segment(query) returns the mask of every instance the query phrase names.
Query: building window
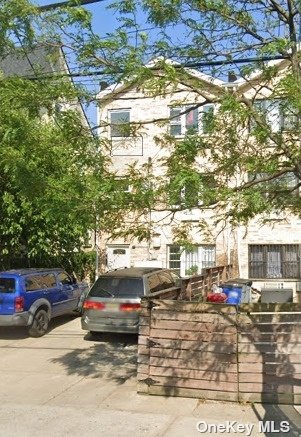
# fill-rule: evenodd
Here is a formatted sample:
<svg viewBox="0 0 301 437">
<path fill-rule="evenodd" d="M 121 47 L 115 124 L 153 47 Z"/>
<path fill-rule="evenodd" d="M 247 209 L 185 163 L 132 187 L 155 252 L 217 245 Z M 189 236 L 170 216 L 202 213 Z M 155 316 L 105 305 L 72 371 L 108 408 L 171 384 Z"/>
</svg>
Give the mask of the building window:
<svg viewBox="0 0 301 437">
<path fill-rule="evenodd" d="M 185 249 L 178 245 L 169 245 L 168 248 L 168 267 L 176 272 L 182 276 L 188 276 L 194 274 L 201 273 L 202 269 L 215 266 L 216 264 L 216 249 L 215 245 L 201 245 L 195 246 L 190 250 Z"/>
<path fill-rule="evenodd" d="M 128 109 L 124 109 L 122 110 L 112 110 L 109 112 L 110 122 L 110 130 L 111 136 L 112 138 L 129 137 L 130 135 L 130 110 Z"/>
<path fill-rule="evenodd" d="M 181 176 L 171 178 L 168 188 L 169 192 L 169 204 L 175 207 L 188 208 L 196 208 L 201 205 L 204 207 L 208 206 L 208 207 L 216 202 L 216 189 L 217 185 L 213 174 L 205 173 L 195 173 L 185 180 L 182 180 Z"/>
<path fill-rule="evenodd" d="M 298 113 L 297 115 L 297 110 L 290 105 L 289 104 L 285 104 L 285 102 L 281 102 L 283 103 L 280 103 L 280 116 L 281 130 L 284 131 L 291 131 L 295 129 L 299 129 L 300 127 L 300 121 Z"/>
<path fill-rule="evenodd" d="M 200 122 L 201 133 L 206 134 L 208 134 L 212 132 L 214 125 L 214 105 L 212 104 L 207 104 L 202 107 L 201 116 L 201 124 Z"/>
<path fill-rule="evenodd" d="M 253 108 L 257 114 L 257 115 L 261 120 L 263 124 L 267 124 L 270 128 L 272 132 L 280 132 L 280 115 L 279 100 L 260 99 L 262 100 L 256 100 L 253 104 Z M 255 130 L 258 124 L 257 120 L 253 117 L 251 117 L 250 122 L 250 131 Z"/>
<path fill-rule="evenodd" d="M 285 194 L 284 193 L 297 195 L 299 194 L 299 190 L 298 186 L 299 180 L 293 172 L 288 172 L 284 174 L 273 179 L 260 182 L 262 180 L 267 179 L 273 175 L 271 174 L 263 172 L 262 173 L 248 174 L 248 182 L 257 181 L 256 187 L 261 191 L 263 197 L 267 198 L 272 195 L 276 192 Z"/>
<path fill-rule="evenodd" d="M 292 107 L 289 103 L 283 100 L 279 99 L 274 100 L 270 99 L 263 99 L 254 101 L 253 108 L 262 121 L 262 122 L 267 124 L 271 129 L 272 132 L 291 131 L 295 129 L 299 129 L 300 125 L 300 118 L 297 112 L 297 109 Z M 250 129 L 251 131 L 255 129 L 257 125 L 257 122 L 254 117 L 251 117 L 250 124 Z"/>
<path fill-rule="evenodd" d="M 277 245 L 274 244 L 270 245 L 249 245 L 249 278 L 266 279 L 280 279 L 278 278 L 296 279 L 300 278 L 300 245 Z"/>
<path fill-rule="evenodd" d="M 170 108 L 170 134 L 173 136 L 184 136 L 185 134 L 202 133 L 209 133 L 212 126 L 214 109 L 214 104 L 207 104 L 196 108 L 190 105 L 179 107 Z"/>
<path fill-rule="evenodd" d="M 133 187 L 130 183 L 128 179 L 125 177 L 116 177 L 114 186 L 114 190 L 116 194 L 118 194 L 123 195 L 123 194 L 127 195 L 133 191 Z"/>
<path fill-rule="evenodd" d="M 181 250 L 180 246 L 176 245 L 171 245 L 169 246 L 168 247 L 168 267 L 172 270 L 180 274 L 181 266 Z"/>
</svg>

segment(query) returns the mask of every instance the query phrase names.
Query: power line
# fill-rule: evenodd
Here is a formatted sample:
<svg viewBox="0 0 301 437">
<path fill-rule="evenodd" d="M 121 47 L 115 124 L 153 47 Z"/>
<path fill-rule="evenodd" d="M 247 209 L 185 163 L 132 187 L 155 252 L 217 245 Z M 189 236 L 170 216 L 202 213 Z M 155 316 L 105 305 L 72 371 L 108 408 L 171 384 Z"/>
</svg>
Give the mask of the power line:
<svg viewBox="0 0 301 437">
<path fill-rule="evenodd" d="M 277 55 L 272 57 L 248 58 L 245 58 L 233 60 L 221 60 L 217 61 L 197 62 L 190 62 L 183 64 L 174 64 L 173 67 L 177 69 L 182 68 L 192 68 L 209 67 L 249 63 L 262 62 L 266 62 L 276 60 L 280 60 L 287 59 L 287 57 L 281 55 Z M 88 76 L 88 77 L 105 75 L 114 74 L 120 74 L 126 71 L 122 69 L 115 69 L 111 71 L 102 71 L 78 72 L 57 74 L 57 73 L 35 76 L 27 76 L 28 79 L 34 80 L 38 80 L 42 78 L 46 78 L 45 79 L 54 77 L 84 77 Z M 159 70 L 161 67 L 152 67 L 153 70 Z"/>
<path fill-rule="evenodd" d="M 46 11 L 55 9 L 66 6 L 71 7 L 83 6 L 95 3 L 107 1 L 105 0 L 77 0 L 79 1 L 75 4 L 69 1 L 65 1 L 47 4 L 48 5 L 39 6 L 36 8 L 40 11 Z"/>
</svg>

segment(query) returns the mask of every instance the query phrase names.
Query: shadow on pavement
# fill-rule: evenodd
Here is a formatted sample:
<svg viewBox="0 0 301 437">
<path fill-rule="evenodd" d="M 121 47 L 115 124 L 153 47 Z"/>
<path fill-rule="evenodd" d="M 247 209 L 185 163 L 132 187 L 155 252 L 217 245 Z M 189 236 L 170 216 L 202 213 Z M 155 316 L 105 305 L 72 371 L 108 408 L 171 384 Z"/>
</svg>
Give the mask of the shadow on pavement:
<svg viewBox="0 0 301 437">
<path fill-rule="evenodd" d="M 0 334 L 0 339 L 8 340 L 12 340 L 25 339 L 30 337 L 27 331 L 27 327 L 1 327 Z M 61 316 L 52 319 L 49 324 L 49 328 L 45 336 L 53 330 L 69 322 L 76 317 L 78 317 L 78 315 L 74 314 L 69 314 Z"/>
<path fill-rule="evenodd" d="M 67 353 L 60 357 L 52 359 L 52 362 L 61 364 L 69 375 L 75 375 L 93 378 L 102 378 L 114 381 L 119 384 L 123 384 L 128 379 L 136 376 L 137 372 L 137 350 L 138 336 L 130 334 L 114 334 L 107 333 L 97 335 L 86 334 L 85 339 L 91 341 L 89 348 L 81 349 L 76 349 Z"/>
<path fill-rule="evenodd" d="M 122 344 L 125 346 L 133 345 L 137 345 L 138 343 L 138 334 L 113 333 L 93 333 L 88 332 L 84 337 L 84 339 L 88 341 L 99 342 L 104 342 L 116 344 Z"/>
<path fill-rule="evenodd" d="M 271 405 L 265 404 L 261 405 L 253 404 L 252 408 L 257 416 L 259 421 L 263 423 L 267 427 L 263 433 L 267 437 L 274 437 L 275 435 L 291 437 L 300 437 L 301 433 L 301 416 L 297 410 L 291 405 Z M 264 407 L 264 414 L 258 412 L 258 407 L 261 412 Z M 288 423 L 289 429 L 287 432 L 286 427 Z"/>
</svg>

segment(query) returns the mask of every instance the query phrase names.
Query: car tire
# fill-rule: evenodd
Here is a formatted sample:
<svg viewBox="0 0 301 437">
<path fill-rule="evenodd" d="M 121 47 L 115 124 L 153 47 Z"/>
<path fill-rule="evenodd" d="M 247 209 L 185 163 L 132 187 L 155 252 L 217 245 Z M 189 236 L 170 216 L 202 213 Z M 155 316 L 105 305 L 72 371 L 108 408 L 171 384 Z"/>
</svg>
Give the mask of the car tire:
<svg viewBox="0 0 301 437">
<path fill-rule="evenodd" d="M 30 336 L 33 337 L 40 337 L 44 335 L 47 332 L 49 323 L 49 316 L 46 310 L 40 309 L 35 314 L 33 318 L 32 324 L 30 326 L 28 330 Z"/>
<path fill-rule="evenodd" d="M 96 338 L 100 337 L 100 336 L 102 333 L 98 331 L 89 331 L 89 333 L 92 338 Z"/>
</svg>

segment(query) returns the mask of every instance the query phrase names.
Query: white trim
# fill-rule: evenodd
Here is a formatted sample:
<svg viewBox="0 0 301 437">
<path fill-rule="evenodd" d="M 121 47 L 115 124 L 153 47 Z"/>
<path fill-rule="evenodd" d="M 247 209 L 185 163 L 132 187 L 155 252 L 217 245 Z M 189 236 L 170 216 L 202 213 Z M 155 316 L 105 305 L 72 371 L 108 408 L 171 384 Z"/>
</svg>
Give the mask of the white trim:
<svg viewBox="0 0 301 437">
<path fill-rule="evenodd" d="M 119 83 L 115 83 L 101 91 L 97 94 L 96 98 L 99 99 L 109 98 L 110 94 L 114 99 L 114 95 L 118 94 L 135 85 L 135 76 L 133 76 L 131 83 L 123 81 Z M 184 68 L 185 72 L 189 74 L 191 77 L 196 78 L 205 83 L 218 87 L 224 87 L 226 84 L 226 82 L 215 78 L 191 68 Z M 164 61 L 169 65 L 180 66 L 181 64 L 172 60 L 168 59 L 164 59 L 162 56 L 151 61 L 144 66 L 151 69 L 155 68 L 157 63 Z"/>
</svg>

